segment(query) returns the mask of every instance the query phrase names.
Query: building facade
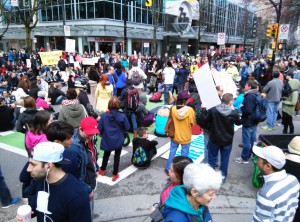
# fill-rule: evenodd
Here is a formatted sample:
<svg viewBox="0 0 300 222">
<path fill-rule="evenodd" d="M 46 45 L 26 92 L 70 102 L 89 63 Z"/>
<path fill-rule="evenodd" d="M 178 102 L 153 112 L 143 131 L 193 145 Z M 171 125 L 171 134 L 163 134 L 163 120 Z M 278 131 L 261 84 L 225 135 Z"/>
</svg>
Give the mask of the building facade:
<svg viewBox="0 0 300 222">
<path fill-rule="evenodd" d="M 249 32 L 251 32 L 251 26 L 246 29 L 241 25 L 247 16 L 247 24 L 250 24 L 254 17 L 253 13 L 245 10 L 239 6 L 226 0 L 201 0 L 200 3 L 196 0 L 162 0 L 156 2 L 162 2 L 155 8 L 145 6 L 145 0 L 51 0 L 44 0 L 46 5 L 38 10 L 37 16 L 33 17 L 32 23 L 37 22 L 36 26 L 31 32 L 31 38 L 34 42 L 33 49 L 37 49 L 41 47 L 55 49 L 64 49 L 64 33 L 63 24 L 70 26 L 70 38 L 76 40 L 76 48 L 81 54 L 85 51 L 120 52 L 126 52 L 130 54 L 134 52 L 145 54 L 151 54 L 153 35 L 153 23 L 155 19 L 155 12 L 159 11 L 159 17 L 156 37 L 157 41 L 157 55 L 165 52 L 174 53 L 188 52 L 195 54 L 201 51 L 207 51 L 213 49 L 222 49 L 228 52 L 235 52 L 244 50 L 244 44 L 250 49 L 253 43 Z M 29 16 L 28 10 L 33 9 L 33 6 L 23 7 L 23 1 L 19 1 L 19 7 L 7 6 L 13 10 L 16 16 L 12 18 L 9 28 L 0 42 L 0 48 L 6 51 L 10 48 L 26 48 L 24 24 L 22 26 L 22 16 Z M 217 46 L 217 36 L 218 32 L 226 32 L 226 46 Z M 127 48 L 124 48 L 124 20 L 126 20 Z M 4 30 L 5 24 L 4 19 L 0 27 Z M 30 0 L 33 5 L 36 0 Z M 198 40 L 200 36 L 200 45 Z"/>
</svg>

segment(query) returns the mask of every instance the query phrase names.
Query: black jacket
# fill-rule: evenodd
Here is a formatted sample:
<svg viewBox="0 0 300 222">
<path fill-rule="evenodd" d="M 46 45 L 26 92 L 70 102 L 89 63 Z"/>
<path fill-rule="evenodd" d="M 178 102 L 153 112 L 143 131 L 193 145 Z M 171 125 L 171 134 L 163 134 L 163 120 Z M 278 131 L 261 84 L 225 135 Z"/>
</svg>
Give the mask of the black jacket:
<svg viewBox="0 0 300 222">
<path fill-rule="evenodd" d="M 60 71 L 65 71 L 67 66 L 66 62 L 63 60 L 59 60 L 58 62 L 58 66 Z"/>
<path fill-rule="evenodd" d="M 256 97 L 258 94 L 257 90 L 251 90 L 244 95 L 243 106 L 241 107 L 242 115 L 242 123 L 244 127 L 249 127 L 256 126 L 258 123 L 252 120 L 251 117 L 252 114 L 256 106 Z"/>
<path fill-rule="evenodd" d="M 16 127 L 17 132 L 25 133 L 27 128 L 27 124 L 30 128 L 33 124 L 33 123 L 35 116 L 38 111 L 39 110 L 33 109 L 27 109 L 21 113 L 18 120 Z"/>
<path fill-rule="evenodd" d="M 12 130 L 14 128 L 13 121 L 14 117 L 13 110 L 9 107 L 5 105 L 1 106 L 0 107 L 0 116 L 1 122 L 0 127 L 0 131 L 5 131 Z"/>
<path fill-rule="evenodd" d="M 205 120 L 208 122 L 209 126 L 209 141 L 213 143 L 213 144 L 225 146 L 232 144 L 234 133 L 234 124 L 237 125 L 241 125 L 241 120 L 237 111 L 231 109 L 231 107 L 223 104 L 220 104 L 215 107 L 211 108 L 208 112 Z"/>
<path fill-rule="evenodd" d="M 52 93 L 51 91 L 48 96 L 50 99 L 51 97 L 51 104 L 54 105 L 56 104 L 56 100 L 60 95 L 65 96 L 66 96 L 64 92 L 62 90 L 55 88 Z"/>
</svg>

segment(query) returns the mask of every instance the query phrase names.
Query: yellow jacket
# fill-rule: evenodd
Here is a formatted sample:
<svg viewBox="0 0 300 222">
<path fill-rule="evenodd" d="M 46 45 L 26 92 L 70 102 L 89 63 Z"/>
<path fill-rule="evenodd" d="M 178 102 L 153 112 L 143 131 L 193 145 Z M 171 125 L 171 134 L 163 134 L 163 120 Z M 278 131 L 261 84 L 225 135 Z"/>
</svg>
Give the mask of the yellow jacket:
<svg viewBox="0 0 300 222">
<path fill-rule="evenodd" d="M 195 113 L 193 109 L 191 107 L 185 106 L 179 109 L 177 109 L 176 105 L 172 107 L 172 117 L 174 122 L 175 132 L 175 136 L 173 139 L 173 141 L 179 144 L 187 144 L 191 142 L 192 132 L 192 127 L 195 123 Z"/>
</svg>

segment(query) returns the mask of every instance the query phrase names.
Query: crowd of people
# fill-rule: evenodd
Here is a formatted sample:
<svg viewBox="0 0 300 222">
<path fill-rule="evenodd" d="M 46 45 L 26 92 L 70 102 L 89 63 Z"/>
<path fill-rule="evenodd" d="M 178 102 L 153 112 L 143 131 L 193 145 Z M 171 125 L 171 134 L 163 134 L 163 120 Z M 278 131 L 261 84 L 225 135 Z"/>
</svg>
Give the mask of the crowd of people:
<svg viewBox="0 0 300 222">
<path fill-rule="evenodd" d="M 228 168 L 234 135 L 234 125 L 242 125 L 242 151 L 240 156 L 233 159 L 237 164 L 248 164 L 252 155 L 258 155 L 258 166 L 264 176 L 266 186 L 259 191 L 257 203 L 253 218 L 254 221 L 298 221 L 294 217 L 298 205 L 299 183 L 295 177 L 285 172 L 285 154 L 277 147 L 260 148 L 255 146 L 259 121 L 252 116 L 258 105 L 257 98 L 263 98 L 266 102 L 266 125 L 261 128 L 267 131 L 273 131 L 278 124 L 283 126 L 282 134 L 294 134 L 293 116 L 299 115 L 300 103 L 300 63 L 293 59 L 280 59 L 273 64 L 268 60 L 261 58 L 256 62 L 249 56 L 243 55 L 231 60 L 224 60 L 221 55 L 201 55 L 191 56 L 187 54 L 153 56 L 134 54 L 130 56 L 113 53 L 69 53 L 63 52 L 57 64 L 43 65 L 38 53 L 33 53 L 11 50 L 6 58 L 0 53 L 0 131 L 15 130 L 25 134 L 25 145 L 28 156 L 28 162 L 21 171 L 20 179 L 23 184 L 22 194 L 28 201 L 39 221 L 92 221 L 92 204 L 97 177 L 111 174 L 113 183 L 120 178 L 119 171 L 121 151 L 129 132 L 133 133 L 133 149 L 131 163 L 136 167 L 145 169 L 151 165 L 151 160 L 157 153 L 157 141 L 148 140 L 148 125 L 156 123 L 155 134 L 159 136 L 170 136 L 170 153 L 164 170 L 170 179 L 162 193 L 159 206 L 152 210 L 151 216 L 154 222 L 164 218 L 164 221 L 209 221 L 212 217 L 208 209 L 209 203 L 216 197 L 215 193 L 228 178 Z M 208 62 L 210 68 L 230 77 L 238 88 L 236 95 L 225 91 L 223 86 L 218 84 L 215 88 L 220 100 L 220 104 L 207 110 L 194 82 L 195 72 Z M 205 147 L 204 157 L 201 164 L 194 163 L 188 156 L 195 126 L 203 128 Z M 170 108 L 163 107 L 154 114 L 147 109 L 147 93 L 150 97 L 150 101 L 157 102 L 163 94 L 163 104 Z M 8 207 L 18 202 L 19 198 L 13 198 L 6 192 L 6 197 L 0 192 L 3 207 Z M 97 57 L 99 62 L 88 66 L 81 63 L 82 59 Z M 113 173 L 107 173 L 107 167 L 110 155 L 114 151 Z M 104 152 L 101 167 L 97 163 L 99 149 Z M 172 121 L 175 130 L 171 136 L 166 132 Z M 268 193 L 270 188 L 282 186 L 279 192 Z M 2 188 L 6 186 L 0 169 L 0 182 Z M 181 145 L 181 156 L 175 156 L 179 145 Z M 100 147 L 97 146 L 98 134 L 101 138 Z M 31 67 L 27 67 L 26 59 L 30 60 Z M 282 195 L 281 190 L 290 191 Z M 81 65 L 75 67 L 75 61 Z M 23 221 L 18 215 L 17 221 Z"/>
</svg>

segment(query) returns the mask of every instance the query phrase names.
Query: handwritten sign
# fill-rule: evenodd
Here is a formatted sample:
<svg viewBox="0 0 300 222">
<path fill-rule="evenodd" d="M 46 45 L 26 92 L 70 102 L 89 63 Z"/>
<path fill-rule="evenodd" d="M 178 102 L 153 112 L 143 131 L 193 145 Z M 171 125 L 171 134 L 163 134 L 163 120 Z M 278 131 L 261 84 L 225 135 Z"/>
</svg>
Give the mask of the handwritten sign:
<svg viewBox="0 0 300 222">
<path fill-rule="evenodd" d="M 39 52 L 42 62 L 43 65 L 50 65 L 57 64 L 61 55 L 62 55 L 62 51 L 50 51 L 48 52 Z"/>
</svg>

